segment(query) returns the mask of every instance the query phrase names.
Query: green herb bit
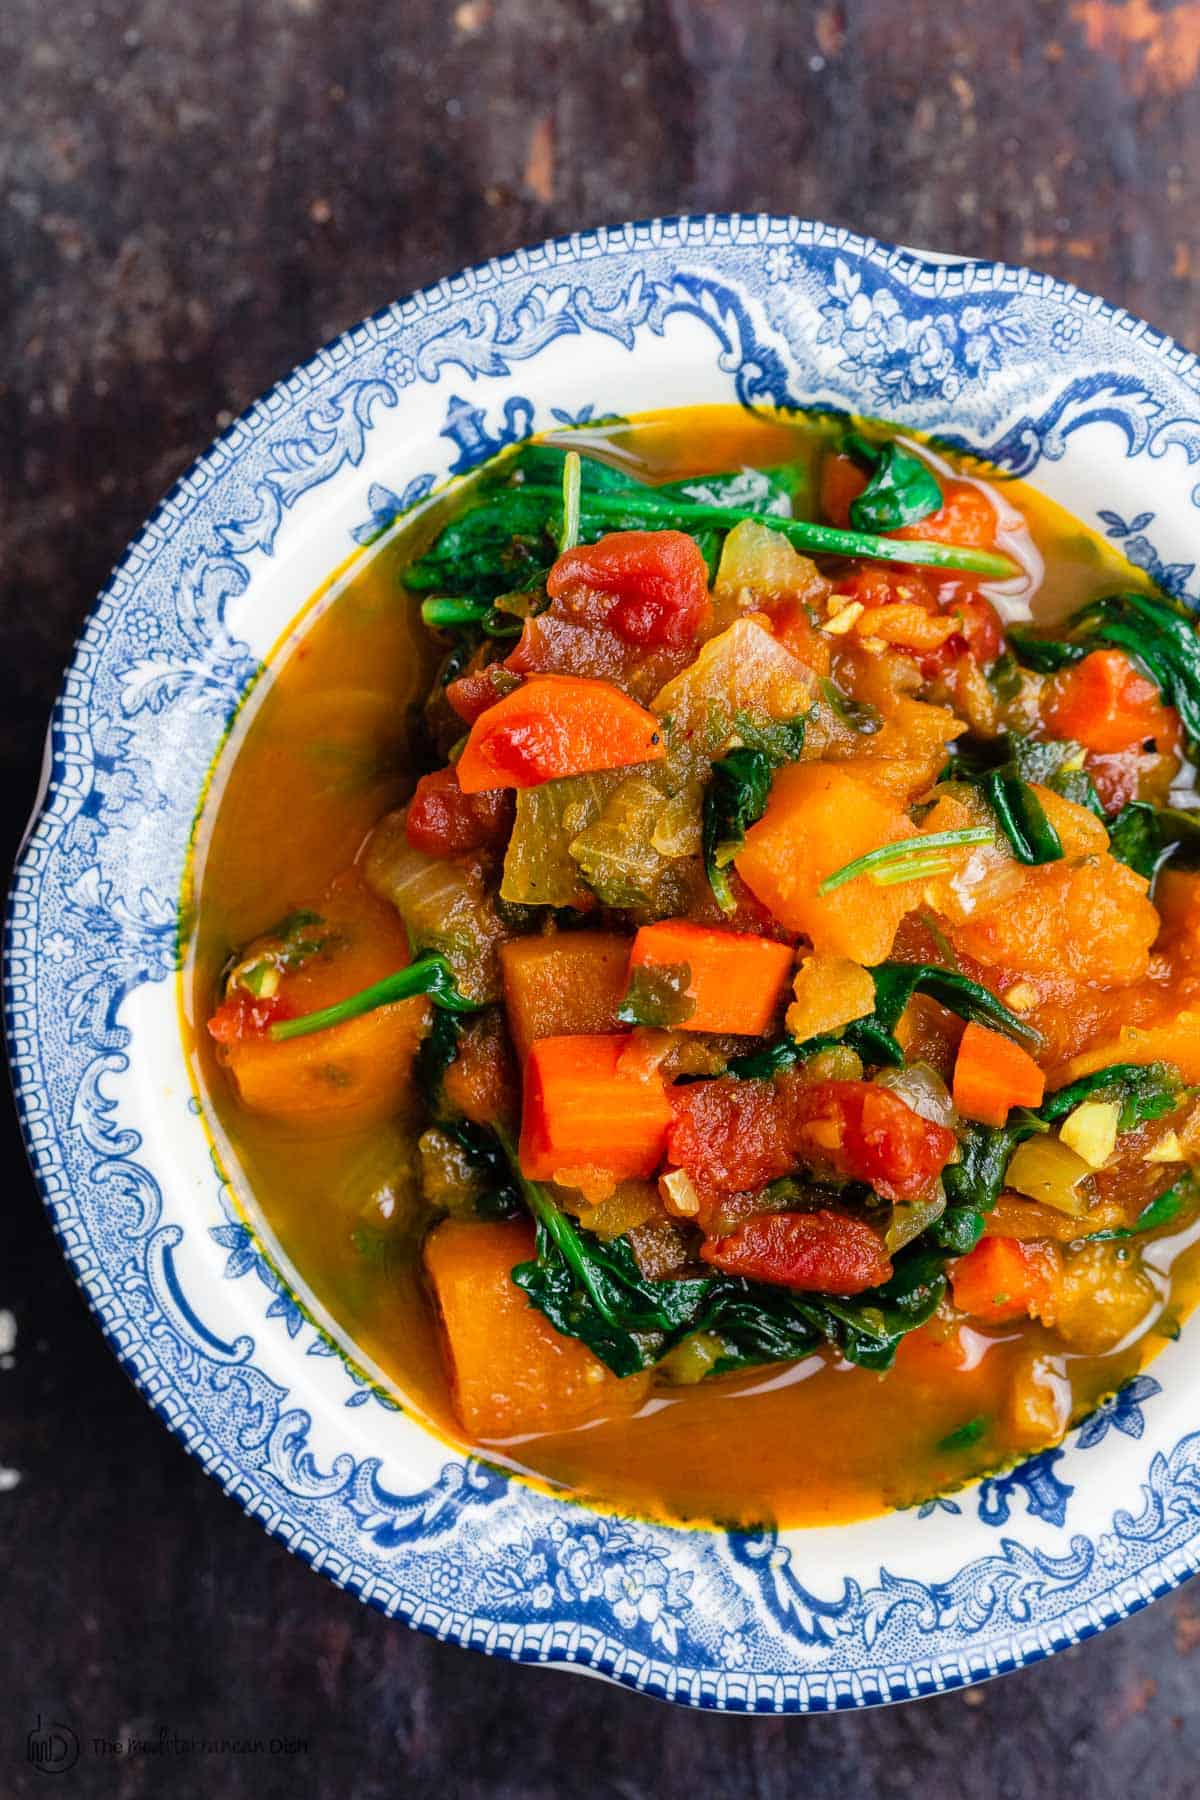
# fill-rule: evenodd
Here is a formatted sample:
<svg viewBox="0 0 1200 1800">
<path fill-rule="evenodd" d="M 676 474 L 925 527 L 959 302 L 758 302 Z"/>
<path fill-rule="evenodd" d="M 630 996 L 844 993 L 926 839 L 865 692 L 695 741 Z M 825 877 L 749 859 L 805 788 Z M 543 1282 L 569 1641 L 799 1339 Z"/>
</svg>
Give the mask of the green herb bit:
<svg viewBox="0 0 1200 1800">
<path fill-rule="evenodd" d="M 800 759 L 804 747 L 808 716 L 804 714 L 788 720 L 756 719 L 746 710 L 740 709 L 733 717 L 733 728 L 744 747 L 761 752 L 775 768 Z"/>
<path fill-rule="evenodd" d="M 418 958 L 405 968 L 329 1006 L 298 1017 L 277 1022 L 269 1027 L 268 1035 L 272 1041 L 284 1041 L 328 1029 L 397 1001 L 417 996 L 428 996 L 436 1006 L 455 1012 L 480 1011 L 480 1004 L 463 996 L 446 959 L 436 953 Z"/>
<path fill-rule="evenodd" d="M 843 441 L 843 451 L 871 472 L 871 480 L 849 507 L 850 524 L 858 531 L 887 532 L 917 523 L 942 509 L 943 497 L 939 483 L 927 464 L 892 440 L 880 445 L 872 444 L 858 433 L 850 432 Z"/>
<path fill-rule="evenodd" d="M 580 542 L 582 481 L 581 460 L 578 451 L 571 450 L 566 453 L 563 463 L 562 492 L 563 521 L 558 541 L 558 548 L 560 556 L 575 547 Z"/>
<path fill-rule="evenodd" d="M 917 914 L 947 969 L 958 973 L 960 966 L 958 956 L 951 942 L 934 914 L 923 911 Z"/>
<path fill-rule="evenodd" d="M 637 966 L 632 972 L 626 993 L 616 1015 L 619 1021 L 626 1024 L 668 1029 L 685 1024 L 695 1012 L 695 1001 L 689 993 L 692 977 L 689 964 L 646 965 Z"/>
<path fill-rule="evenodd" d="M 985 1435 L 990 1422 L 986 1415 L 979 1415 L 967 1421 L 947 1434 L 936 1446 L 938 1452 L 954 1452 L 972 1447 Z"/>
<path fill-rule="evenodd" d="M 746 830 L 761 817 L 765 809 L 772 777 L 772 763 L 762 751 L 737 747 L 713 766 L 703 805 L 703 852 L 710 885 L 721 909 L 727 913 L 734 911 L 735 901 L 726 871 L 744 843 Z"/>
<path fill-rule="evenodd" d="M 240 987 L 256 998 L 270 998 L 278 989 L 283 974 L 297 968 L 325 948 L 329 940 L 324 919 L 313 911 L 301 910 L 287 916 L 262 936 L 266 941 L 260 950 L 235 965 L 228 975 L 226 988 Z"/>
<path fill-rule="evenodd" d="M 799 758 L 805 742 L 806 718 L 759 723 L 740 710 L 732 723 L 742 742 L 713 764 L 703 806 L 702 846 L 710 887 L 722 910 L 731 914 L 736 904 L 726 871 L 744 843 L 746 831 L 762 816 L 767 803 L 774 769 Z"/>
<path fill-rule="evenodd" d="M 938 832 L 880 847 L 862 855 L 826 877 L 818 886 L 817 895 L 824 896 L 860 876 L 867 876 L 878 885 L 895 885 L 908 879 L 920 879 L 953 866 L 953 860 L 929 856 L 929 852 L 994 842 L 993 832 L 986 825 Z"/>
</svg>

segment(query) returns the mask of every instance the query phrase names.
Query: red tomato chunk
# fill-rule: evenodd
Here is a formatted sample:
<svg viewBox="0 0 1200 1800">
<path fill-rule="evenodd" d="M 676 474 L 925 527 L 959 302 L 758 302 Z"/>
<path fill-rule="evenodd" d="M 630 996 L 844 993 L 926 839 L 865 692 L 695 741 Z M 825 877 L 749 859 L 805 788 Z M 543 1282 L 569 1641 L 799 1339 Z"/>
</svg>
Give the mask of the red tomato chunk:
<svg viewBox="0 0 1200 1800">
<path fill-rule="evenodd" d="M 727 1273 L 800 1291 L 854 1295 L 886 1282 L 893 1270 L 878 1235 L 864 1222 L 829 1211 L 812 1213 L 759 1214 L 746 1220 L 731 1235 L 706 1242 L 700 1249 L 701 1258 Z"/>
<path fill-rule="evenodd" d="M 209 1019 L 207 1029 L 216 1042 L 226 1044 L 264 1035 L 270 1025 L 292 1016 L 293 1008 L 279 995 L 256 998 L 244 989 L 234 988 Z"/>
<path fill-rule="evenodd" d="M 800 1088 L 797 1099 L 797 1145 L 802 1155 L 818 1161 L 827 1158 L 835 1172 L 868 1183 L 884 1198 L 893 1200 L 912 1199 L 930 1184 L 941 1171 L 956 1145 L 951 1130 L 922 1118 L 898 1096 L 869 1082 L 831 1081 Z"/>
<path fill-rule="evenodd" d="M 501 789 L 485 790 L 467 795 L 462 790 L 455 770 L 451 766 L 420 778 L 407 814 L 406 835 L 411 846 L 433 856 L 450 856 L 491 847 L 500 848 L 506 843 L 513 824 L 513 799 L 511 793 Z"/>
<path fill-rule="evenodd" d="M 955 1139 L 951 1130 L 921 1118 L 895 1094 L 866 1081 L 806 1083 L 785 1076 L 776 1081 L 739 1081 L 730 1077 L 676 1089 L 672 1095 L 674 1119 L 668 1142 L 669 1159 L 685 1168 L 699 1188 L 729 1194 L 758 1188 L 803 1164 L 841 1177 L 866 1181 L 885 1199 L 910 1199 L 924 1190 L 938 1175 L 954 1149 Z"/>
<path fill-rule="evenodd" d="M 610 533 L 597 544 L 576 547 L 558 558 L 547 576 L 547 591 L 553 601 L 581 588 L 597 594 L 605 623 L 628 642 L 644 646 L 685 644 L 692 639 L 709 612 L 707 569 L 697 543 L 680 531 L 626 531 Z"/>
</svg>

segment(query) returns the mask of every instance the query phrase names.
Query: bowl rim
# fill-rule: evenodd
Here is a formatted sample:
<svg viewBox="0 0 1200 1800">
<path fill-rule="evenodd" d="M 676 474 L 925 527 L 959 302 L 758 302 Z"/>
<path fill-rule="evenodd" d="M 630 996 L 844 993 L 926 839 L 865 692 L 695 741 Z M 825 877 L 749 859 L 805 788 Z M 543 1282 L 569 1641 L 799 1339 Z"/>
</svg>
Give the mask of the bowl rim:
<svg viewBox="0 0 1200 1800">
<path fill-rule="evenodd" d="M 63 1229 L 30 1120 L 29 1101 L 46 1077 L 22 1061 L 16 1045 L 11 958 L 15 905 L 35 837 L 59 790 L 52 757 L 54 736 L 93 621 L 120 581 L 157 549 L 156 524 L 207 470 L 215 452 L 222 460 L 246 438 L 266 429 L 272 403 L 292 400 L 295 379 L 326 375 L 332 358 L 353 357 L 362 330 L 389 320 L 401 324 L 529 271 L 578 264 L 588 250 L 603 255 L 624 252 L 636 260 L 640 248 L 674 236 L 681 250 L 712 246 L 751 247 L 739 234 L 754 230 L 764 253 L 781 229 L 789 242 L 839 249 L 884 268 L 915 291 L 933 293 L 945 270 L 986 273 L 994 287 L 1006 275 L 1045 298 L 1069 303 L 1132 335 L 1170 365 L 1173 376 L 1198 380 L 1200 357 L 1140 317 L 1051 274 L 1000 260 L 915 249 L 787 213 L 720 211 L 668 214 L 563 233 L 477 262 L 382 305 L 295 363 L 228 422 L 180 473 L 145 518 L 84 613 L 50 714 L 40 786 L 17 854 L 6 901 L 4 927 L 5 1040 L 20 1126 L 34 1180 L 72 1274 L 109 1347 L 153 1411 L 228 1496 L 295 1555 L 368 1604 L 424 1634 L 506 1658 L 601 1675 L 630 1689 L 707 1710 L 767 1714 L 856 1710 L 959 1688 L 1038 1662 L 1121 1621 L 1200 1572 L 1200 1533 L 1138 1571 L 1042 1627 L 1050 1643 L 1010 1634 L 1011 1655 L 988 1654 L 985 1666 L 969 1668 L 965 1650 L 958 1669 L 940 1667 L 938 1673 L 889 1690 L 885 1665 L 876 1666 L 877 1690 L 864 1693 L 859 1672 L 807 1676 L 768 1675 L 746 1696 L 697 1688 L 684 1692 L 612 1663 L 612 1656 L 589 1654 L 585 1647 L 523 1646 L 519 1629 L 507 1639 L 484 1641 L 475 1620 L 451 1630 L 420 1617 L 421 1605 L 392 1604 L 299 1543 L 283 1519 L 268 1519 L 240 1474 L 206 1452 L 125 1353 L 118 1333 L 106 1317 L 87 1268 Z M 776 1688 L 773 1702 L 762 1690 Z"/>
</svg>

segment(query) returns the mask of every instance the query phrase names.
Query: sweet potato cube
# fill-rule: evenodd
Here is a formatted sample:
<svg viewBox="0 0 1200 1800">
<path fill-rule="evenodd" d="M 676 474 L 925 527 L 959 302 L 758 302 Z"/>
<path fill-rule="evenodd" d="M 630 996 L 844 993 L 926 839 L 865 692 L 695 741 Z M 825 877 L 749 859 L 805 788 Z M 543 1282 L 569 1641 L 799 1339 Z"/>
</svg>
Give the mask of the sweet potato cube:
<svg viewBox="0 0 1200 1800">
<path fill-rule="evenodd" d="M 901 803 L 860 777 L 843 772 L 836 764 L 815 762 L 790 765 L 777 773 L 764 816 L 749 831 L 735 862 L 738 874 L 759 900 L 789 929 L 807 934 L 818 953 L 846 957 L 870 967 L 888 958 L 901 917 L 920 901 L 920 883 L 902 882 L 892 886 L 877 886 L 866 876 L 855 877 L 824 897 L 816 891 L 824 878 L 868 851 L 917 835 Z"/>
<path fill-rule="evenodd" d="M 625 1416 L 639 1406 L 650 1380 L 649 1373 L 618 1379 L 580 1341 L 560 1335 L 511 1280 L 511 1269 L 534 1256 L 534 1227 L 527 1220 L 482 1224 L 447 1219 L 434 1230 L 425 1244 L 425 1264 L 437 1305 L 456 1414 L 466 1432 L 488 1440 L 567 1430 L 595 1416 Z"/>
<path fill-rule="evenodd" d="M 579 931 L 516 939 L 501 946 L 500 956 L 510 1032 L 519 1057 L 524 1061 L 535 1039 L 619 1031 L 617 1011 L 624 996 L 631 940 L 618 933 Z"/>
</svg>

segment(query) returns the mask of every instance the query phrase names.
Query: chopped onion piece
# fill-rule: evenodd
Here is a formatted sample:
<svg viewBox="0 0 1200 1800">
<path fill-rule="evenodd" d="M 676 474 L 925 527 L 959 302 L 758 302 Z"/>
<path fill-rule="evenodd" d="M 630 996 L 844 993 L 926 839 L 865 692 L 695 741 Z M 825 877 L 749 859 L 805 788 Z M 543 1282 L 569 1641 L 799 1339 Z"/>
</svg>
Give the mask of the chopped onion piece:
<svg viewBox="0 0 1200 1800">
<path fill-rule="evenodd" d="M 1005 1177 L 1006 1187 L 1073 1217 L 1079 1217 L 1089 1209 L 1090 1197 L 1084 1185 L 1092 1173 L 1088 1163 L 1056 1136 L 1039 1136 L 1028 1140 L 1020 1145 L 1010 1160 Z"/>
<path fill-rule="evenodd" d="M 910 1202 L 897 1202 L 893 1205 L 891 1219 L 885 1234 L 885 1246 L 889 1255 L 893 1255 L 916 1238 L 940 1218 L 946 1209 L 947 1201 L 943 1185 L 939 1179 L 928 1194 Z"/>
<path fill-rule="evenodd" d="M 1112 1155 L 1116 1145 L 1121 1108 L 1120 1101 L 1086 1101 L 1074 1109 L 1062 1123 L 1059 1134 L 1062 1141 L 1094 1170 L 1103 1168 Z"/>
<path fill-rule="evenodd" d="M 900 1068 L 883 1070 L 875 1079 L 876 1085 L 886 1088 L 897 1095 L 919 1116 L 929 1121 L 952 1129 L 958 1122 L 958 1115 L 946 1084 L 938 1073 L 926 1062 L 917 1062 Z"/>
</svg>

